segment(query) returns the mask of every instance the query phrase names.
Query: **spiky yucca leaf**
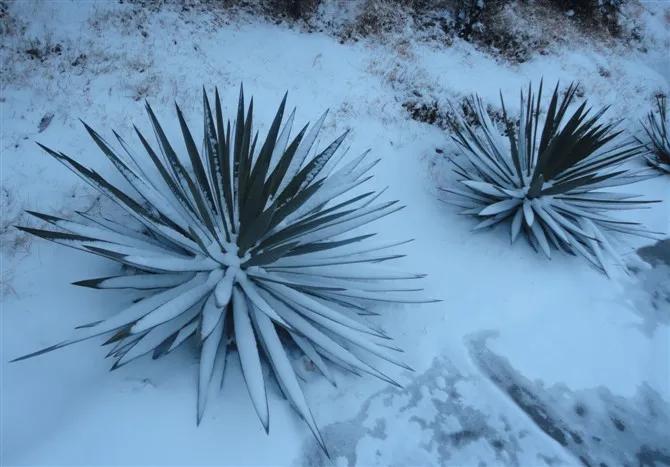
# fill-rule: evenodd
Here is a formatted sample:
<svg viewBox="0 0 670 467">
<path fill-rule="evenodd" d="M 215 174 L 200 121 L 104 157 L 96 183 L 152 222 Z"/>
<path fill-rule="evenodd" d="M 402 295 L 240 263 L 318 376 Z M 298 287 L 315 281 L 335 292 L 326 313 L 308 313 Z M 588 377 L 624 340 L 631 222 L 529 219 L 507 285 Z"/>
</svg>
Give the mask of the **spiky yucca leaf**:
<svg viewBox="0 0 670 467">
<path fill-rule="evenodd" d="M 650 153 L 646 157 L 647 162 L 651 166 L 670 175 L 670 134 L 669 130 L 670 124 L 668 117 L 666 96 L 658 96 L 656 104 L 656 112 L 650 111 L 645 122 L 642 123 L 647 136 L 647 140 L 645 144 Z"/>
<path fill-rule="evenodd" d="M 114 369 L 150 352 L 156 358 L 168 353 L 191 337 L 200 345 L 197 414 L 198 423 L 202 416 L 211 380 L 221 382 L 229 343 L 236 345 L 247 390 L 263 426 L 268 429 L 268 407 L 261 358 L 264 354 L 285 396 L 305 421 L 321 446 L 325 448 L 284 346 L 292 340 L 325 376 L 331 378 L 326 359 L 352 372 L 367 373 L 396 384 L 374 364 L 371 355 L 404 367 L 384 333 L 360 318 L 374 302 L 417 302 L 416 288 L 403 283 L 421 276 L 386 269 L 378 264 L 402 256 L 388 251 L 397 244 L 368 245 L 363 241 L 372 235 L 356 233 L 357 229 L 402 208 L 395 202 L 380 202 L 374 190 L 353 195 L 349 193 L 370 178 L 368 174 L 377 161 L 368 161 L 367 152 L 343 164 L 340 148 L 346 133 L 315 154 L 312 150 L 326 113 L 310 129 L 307 124 L 291 137 L 295 109 L 284 123 L 285 95 L 263 141 L 252 127 L 253 98 L 246 110 L 242 88 L 233 125 L 225 123 L 217 89 L 213 111 L 203 89 L 204 141 L 200 152 L 178 106 L 177 113 L 189 163 L 181 161 L 148 103 L 146 108 L 159 144 L 156 149 L 138 128 L 134 129 L 149 158 L 137 157 L 115 132 L 124 153 L 118 152 L 95 131 L 84 124 L 88 133 L 133 189 L 131 194 L 111 184 L 106 178 L 64 154 L 41 145 L 44 150 L 122 208 L 135 221 L 133 226 L 83 213 L 74 221 L 35 212 L 31 213 L 59 230 L 22 227 L 28 233 L 117 261 L 127 267 L 127 274 L 83 281 L 75 284 L 100 289 L 129 289 L 143 292 L 141 299 L 111 318 L 80 327 L 70 339 L 20 358 L 30 357 L 96 336 L 111 334 L 109 356 L 115 359 Z"/>
<path fill-rule="evenodd" d="M 474 229 L 485 228 L 509 220 L 512 243 L 523 230 L 532 246 L 550 257 L 552 246 L 569 253 L 582 255 L 596 267 L 609 274 L 605 252 L 620 261 L 608 238 L 611 231 L 643 236 L 653 235 L 637 223 L 624 221 L 607 214 L 612 211 L 639 208 L 652 201 L 637 200 L 637 195 L 602 191 L 607 187 L 624 185 L 646 178 L 645 174 L 621 168 L 622 164 L 644 152 L 643 146 L 623 139 L 615 123 L 605 123 L 602 119 L 607 107 L 595 112 L 584 101 L 575 110 L 569 109 L 575 98 L 577 85 L 571 84 L 562 96 L 557 85 L 546 110 L 542 107 L 542 83 L 536 95 L 530 85 L 526 94 L 521 90 L 519 116 L 512 119 L 508 114 L 501 94 L 505 137 L 491 120 L 481 99 L 475 95 L 466 102 L 477 122 L 471 122 L 458 111 L 452 123 L 454 138 L 466 162 L 452 160 L 462 188 L 444 188 L 451 195 L 447 201 L 464 208 L 463 212 L 483 219 Z"/>
</svg>

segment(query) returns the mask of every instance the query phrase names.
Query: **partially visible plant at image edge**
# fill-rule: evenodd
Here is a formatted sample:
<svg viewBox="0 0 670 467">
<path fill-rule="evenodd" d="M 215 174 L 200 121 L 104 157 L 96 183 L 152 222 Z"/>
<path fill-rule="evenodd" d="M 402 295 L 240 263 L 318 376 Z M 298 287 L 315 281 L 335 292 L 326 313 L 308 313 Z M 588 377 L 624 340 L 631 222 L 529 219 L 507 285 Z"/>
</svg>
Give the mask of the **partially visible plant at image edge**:
<svg viewBox="0 0 670 467">
<path fill-rule="evenodd" d="M 99 289 L 131 289 L 141 298 L 112 317 L 78 327 L 72 338 L 15 360 L 31 357 L 97 336 L 111 335 L 107 341 L 116 368 L 150 352 L 157 359 L 191 338 L 199 347 L 197 421 L 202 417 L 210 385 L 221 388 L 228 349 L 234 343 L 251 401 L 266 432 L 269 428 L 269 413 L 262 359 L 267 361 L 282 393 L 309 427 L 322 448 L 327 452 L 286 349 L 298 348 L 324 376 L 334 383 L 329 363 L 354 373 L 367 373 L 397 385 L 375 362 L 376 357 L 408 369 L 385 333 L 362 318 L 374 314 L 375 304 L 421 302 L 415 295 L 421 289 L 408 282 L 424 276 L 397 271 L 380 264 L 402 256 L 389 250 L 405 242 L 368 244 L 374 233 L 360 233 L 357 229 L 401 209 L 396 201 L 379 201 L 380 192 L 359 189 L 378 160 L 369 161 L 367 152 L 343 162 L 346 151 L 338 151 L 347 132 L 310 157 L 326 113 L 310 128 L 307 124 L 291 136 L 295 109 L 282 126 L 286 101 L 285 95 L 264 140 L 253 129 L 253 98 L 246 109 L 242 88 L 235 121 L 224 123 L 220 97 L 216 90 L 214 112 L 203 89 L 204 139 L 201 152 L 178 106 L 177 113 L 189 162 L 182 162 L 147 102 L 146 108 L 158 142 L 157 150 L 138 128 L 134 128 L 146 154 L 138 157 L 118 134 L 114 133 L 123 152 L 117 151 L 85 123 L 86 131 L 133 189 L 127 192 L 111 184 L 106 178 L 63 153 L 41 145 L 44 150 L 114 202 L 131 218 L 122 222 L 81 212 L 76 221 L 35 212 L 30 213 L 59 230 L 19 227 L 31 234 L 119 262 L 126 267 L 122 275 L 81 281 L 77 285 Z"/>
<path fill-rule="evenodd" d="M 447 201 L 464 209 L 462 213 L 482 219 L 475 230 L 493 226 L 503 222 L 508 223 L 512 243 L 522 231 L 532 246 L 550 258 L 552 248 L 583 256 L 598 269 L 610 275 L 612 271 L 607 255 L 626 270 L 623 261 L 612 245 L 612 234 L 619 233 L 657 238 L 658 233 L 649 231 L 639 224 L 613 214 L 619 211 L 641 208 L 656 201 L 640 200 L 638 195 L 602 189 L 627 185 L 650 177 L 646 171 L 629 168 L 622 165 L 646 152 L 645 146 L 623 136 L 618 124 L 604 121 L 605 107 L 594 112 L 586 101 L 571 109 L 578 86 L 573 83 L 562 94 L 557 83 L 546 110 L 542 103 L 542 82 L 536 95 L 531 85 L 520 93 L 518 116 L 509 116 L 501 93 L 503 128 L 499 129 L 489 116 L 482 98 L 473 95 L 465 102 L 468 111 L 464 114 L 454 109 L 455 118 L 450 122 L 460 157 L 451 159 L 460 186 L 442 188 L 449 193 Z"/>
<path fill-rule="evenodd" d="M 649 112 L 646 121 L 642 122 L 643 127 L 646 134 L 646 141 L 642 142 L 650 152 L 646 157 L 647 162 L 650 166 L 670 175 L 670 134 L 669 132 L 670 122 L 668 118 L 667 103 L 667 96 L 657 96 L 655 110 Z"/>
</svg>

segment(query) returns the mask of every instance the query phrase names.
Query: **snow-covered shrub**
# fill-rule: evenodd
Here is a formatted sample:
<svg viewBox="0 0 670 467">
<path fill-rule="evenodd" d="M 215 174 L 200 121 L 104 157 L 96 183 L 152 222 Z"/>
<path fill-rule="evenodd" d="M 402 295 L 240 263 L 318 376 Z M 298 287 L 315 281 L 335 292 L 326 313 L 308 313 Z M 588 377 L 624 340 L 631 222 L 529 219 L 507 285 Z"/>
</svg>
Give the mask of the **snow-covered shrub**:
<svg viewBox="0 0 670 467">
<path fill-rule="evenodd" d="M 605 258 L 605 252 L 622 264 L 608 237 L 613 232 L 645 236 L 654 235 L 637 224 L 612 217 L 608 212 L 638 208 L 652 201 L 640 201 L 635 194 L 602 191 L 601 188 L 624 185 L 646 178 L 645 174 L 620 167 L 623 163 L 642 154 L 645 148 L 622 136 L 614 123 L 603 122 L 604 108 L 594 113 L 585 100 L 575 109 L 570 108 L 575 99 L 576 85 L 571 84 L 562 96 L 557 85 L 546 110 L 542 107 L 542 83 L 536 95 L 530 85 L 527 93 L 521 92 L 519 117 L 510 118 L 501 97 L 505 136 L 488 116 L 483 102 L 477 95 L 469 99 L 469 106 L 477 117 L 478 125 L 472 124 L 460 111 L 452 122 L 453 137 L 463 157 L 452 160 L 462 188 L 444 188 L 450 195 L 448 201 L 465 209 L 464 213 L 483 219 L 474 229 L 484 228 L 509 221 L 512 242 L 522 230 L 534 248 L 540 248 L 548 258 L 552 246 L 572 254 L 581 254 L 599 269 L 609 274 L 610 269 Z"/>
<path fill-rule="evenodd" d="M 5 1 L 0 1 L 0 36 L 8 36 L 15 33 L 18 26 L 17 19 L 12 16 L 9 11 L 9 6 Z"/>
<path fill-rule="evenodd" d="M 376 36 L 382 36 L 390 34 L 398 35 L 407 27 L 412 24 L 412 2 L 405 2 L 398 0 L 364 0 L 358 4 L 358 10 L 352 23 L 345 27 L 342 34 L 344 38 Z"/>
<path fill-rule="evenodd" d="M 261 3 L 260 5 L 266 7 L 269 13 L 278 16 L 285 16 L 291 19 L 307 19 L 317 10 L 321 0 L 272 0 L 265 3 Z"/>
<path fill-rule="evenodd" d="M 409 114 L 413 120 L 433 125 L 445 130 L 449 130 L 455 115 L 455 108 L 457 108 L 471 125 L 478 125 L 477 115 L 472 111 L 468 97 L 458 100 L 455 105 L 453 101 L 444 103 L 429 94 L 425 95 L 421 91 L 414 90 L 410 98 L 401 104 Z M 502 111 L 495 109 L 491 106 L 487 106 L 486 110 L 492 121 L 496 124 L 503 120 Z"/>
<path fill-rule="evenodd" d="M 497 2 L 488 1 L 488 3 L 484 0 L 467 0 L 454 2 L 452 6 L 453 10 L 452 14 L 455 19 L 455 26 L 459 36 L 469 40 L 479 30 L 483 27 L 482 20 L 482 16 L 488 12 L 492 8 L 492 4 Z"/>
<path fill-rule="evenodd" d="M 606 29 L 610 34 L 615 35 L 620 34 L 621 30 L 620 18 L 621 10 L 626 0 L 551 0 L 551 2 L 563 10 L 571 14 L 587 27 L 601 27 Z"/>
<path fill-rule="evenodd" d="M 190 163 L 182 162 L 149 105 L 145 105 L 159 144 L 154 147 L 137 128 L 136 133 L 148 157 L 136 155 L 121 137 L 114 133 L 123 151 L 119 153 L 86 124 L 86 131 L 133 189 L 122 191 L 104 177 L 61 152 L 40 147 L 118 205 L 129 217 L 124 223 L 83 213 L 74 221 L 31 211 L 55 230 L 20 227 L 31 234 L 119 262 L 128 268 L 123 275 L 82 281 L 75 284 L 98 289 L 126 289 L 140 293 L 141 299 L 111 318 L 79 327 L 70 339 L 18 359 L 31 357 L 96 336 L 111 334 L 109 356 L 115 359 L 115 368 L 152 351 L 154 359 L 168 353 L 191 337 L 198 344 L 200 353 L 197 414 L 201 419 L 210 382 L 222 380 L 229 342 L 236 346 L 246 387 L 262 424 L 268 430 L 268 406 L 261 362 L 262 354 L 269 363 L 282 391 L 308 425 L 323 448 L 323 442 L 284 347 L 292 342 L 332 382 L 326 359 L 353 373 L 364 372 L 395 384 L 373 361 L 375 356 L 408 369 L 397 357 L 385 333 L 359 318 L 374 313 L 369 308 L 376 302 L 414 302 L 417 288 L 404 282 L 422 276 L 389 270 L 378 264 L 402 256 L 389 251 L 399 243 L 369 245 L 364 241 L 373 235 L 356 229 L 402 208 L 394 201 L 378 201 L 380 193 L 356 188 L 371 178 L 369 172 L 378 161 L 369 161 L 366 152 L 341 164 L 345 151 L 339 151 L 346 132 L 316 154 L 310 155 L 326 113 L 311 128 L 306 125 L 291 137 L 295 109 L 282 126 L 286 97 L 282 101 L 264 140 L 253 134 L 253 99 L 246 110 L 242 90 L 234 123 L 225 123 L 217 90 L 214 113 L 204 92 L 204 137 L 201 152 L 178 106 L 176 111 Z"/>
<path fill-rule="evenodd" d="M 533 55 L 545 49 L 554 39 L 555 34 L 545 12 L 537 4 L 507 0 L 471 0 L 467 1 L 453 1 L 452 15 L 455 19 L 454 28 L 458 36 L 483 48 L 488 52 L 515 62 L 525 62 Z M 536 27 L 539 22 L 545 23 L 543 28 Z"/>
<path fill-rule="evenodd" d="M 649 165 L 669 174 L 670 174 L 670 135 L 669 131 L 670 125 L 667 109 L 667 100 L 666 96 L 657 96 L 656 110 L 648 112 L 647 121 L 642 123 L 647 136 L 646 146 L 650 153 L 646 158 Z"/>
<path fill-rule="evenodd" d="M 350 2 L 350 20 L 345 19 L 338 28 L 340 39 L 346 40 L 370 37 L 397 42 L 414 40 L 451 45 L 457 37 L 472 43 L 493 54 L 515 62 L 524 62 L 536 53 L 540 53 L 556 40 L 557 33 L 550 27 L 537 27 L 540 22 L 544 23 L 546 7 L 510 0 L 367 0 L 359 2 Z M 558 15 L 563 22 L 564 15 Z"/>
<path fill-rule="evenodd" d="M 437 126 L 444 129 L 448 129 L 448 121 L 449 115 L 441 109 L 437 100 L 429 97 L 426 98 L 418 92 L 414 92 L 411 98 L 402 103 L 403 108 L 405 108 L 413 120 Z"/>
</svg>

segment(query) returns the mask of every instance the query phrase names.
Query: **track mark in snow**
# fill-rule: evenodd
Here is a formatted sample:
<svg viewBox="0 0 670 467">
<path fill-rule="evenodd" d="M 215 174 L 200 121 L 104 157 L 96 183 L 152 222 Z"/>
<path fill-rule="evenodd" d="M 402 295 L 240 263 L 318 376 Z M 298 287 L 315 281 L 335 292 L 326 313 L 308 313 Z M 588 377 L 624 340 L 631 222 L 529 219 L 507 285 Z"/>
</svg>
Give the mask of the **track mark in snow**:
<svg viewBox="0 0 670 467">
<path fill-rule="evenodd" d="M 486 342 L 492 333 L 479 333 L 466 340 L 472 358 L 486 376 L 516 404 L 543 431 L 588 466 L 641 465 L 670 465 L 670 451 L 667 441 L 670 431 L 670 406 L 656 391 L 646 384 L 640 385 L 634 397 L 626 398 L 612 394 L 606 387 L 599 387 L 574 391 L 561 384 L 545 387 L 543 383 L 531 381 L 513 368 L 507 359 L 496 354 L 488 348 Z"/>
<path fill-rule="evenodd" d="M 631 281 L 624 285 L 624 295 L 628 300 L 633 310 L 640 318 L 639 328 L 647 337 L 652 338 L 659 326 L 670 326 L 670 238 L 642 248 L 637 250 L 638 255 L 643 261 L 638 260 L 629 266 L 634 275 Z"/>
<path fill-rule="evenodd" d="M 419 375 L 402 390 L 387 388 L 369 397 L 354 418 L 325 426 L 322 431 L 332 457 L 338 466 L 371 465 L 504 465 L 508 466 L 561 464 L 565 462 L 559 450 L 546 440 L 531 436 L 532 426 L 525 420 L 520 420 L 516 411 L 508 409 L 492 398 L 479 377 L 463 375 L 447 357 L 438 357 L 426 372 Z M 316 446 L 305 444 L 300 466 L 323 465 L 326 461 Z"/>
</svg>

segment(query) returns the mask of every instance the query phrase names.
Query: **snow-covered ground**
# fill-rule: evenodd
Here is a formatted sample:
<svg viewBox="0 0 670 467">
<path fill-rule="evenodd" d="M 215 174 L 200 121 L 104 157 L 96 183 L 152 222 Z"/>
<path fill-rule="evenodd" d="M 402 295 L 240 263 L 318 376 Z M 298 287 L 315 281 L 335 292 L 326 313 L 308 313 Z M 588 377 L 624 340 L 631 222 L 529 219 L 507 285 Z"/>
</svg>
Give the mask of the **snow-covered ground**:
<svg viewBox="0 0 670 467">
<path fill-rule="evenodd" d="M 414 238 L 401 262 L 406 270 L 427 273 L 425 296 L 442 299 L 441 303 L 384 307 L 376 320 L 397 340 L 414 372 L 395 372 L 406 389 L 398 390 L 372 378 L 338 374 L 335 388 L 305 367 L 306 392 L 336 465 L 542 465 L 587 463 L 594 465 L 670 464 L 670 262 L 666 243 L 654 247 L 651 240 L 629 239 L 619 246 L 635 272 L 608 279 L 580 258 L 557 254 L 550 262 L 520 241 L 510 246 L 506 229 L 471 233 L 474 222 L 441 201 L 438 187 L 452 179 L 443 160 L 454 148 L 444 129 L 413 120 L 403 104 L 437 103 L 438 107 L 476 91 L 496 108 L 499 90 L 514 95 L 529 82 L 579 81 L 586 96 L 596 105 L 611 104 L 610 115 L 634 132 L 658 93 L 670 94 L 670 4 L 645 2 L 630 10 L 641 29 L 638 43 L 592 40 L 576 34 L 517 65 L 458 39 L 447 45 L 415 38 L 410 32 L 344 43 L 328 31 L 310 32 L 220 8 L 153 8 L 108 2 L 24 1 L 2 4 L 1 174 L 2 200 L 1 421 L 0 464 L 5 465 L 199 464 L 318 465 L 326 462 L 310 434 L 276 389 L 271 388 L 270 435 L 266 435 L 240 382 L 239 368 L 232 358 L 221 397 L 211 400 L 201 426 L 195 426 L 196 354 L 190 347 L 155 362 L 148 357 L 110 373 L 99 342 L 89 341 L 16 364 L 8 360 L 60 340 L 75 326 L 114 313 L 123 295 L 72 287 L 69 282 L 112 274 L 117 266 L 104 260 L 28 237 L 11 226 L 29 223 L 23 209 L 68 214 L 76 210 L 96 210 L 107 203 L 33 144 L 38 140 L 109 174 L 111 168 L 80 126 L 79 117 L 106 135 L 113 129 L 129 137 L 134 124 L 149 129 L 141 100 L 148 99 L 173 135 L 178 130 L 172 102 L 177 101 L 196 129 L 201 115 L 201 89 L 218 87 L 231 112 L 240 81 L 253 96 L 258 126 L 266 129 L 285 90 L 297 108 L 296 122 L 312 121 L 330 107 L 323 140 L 350 128 L 351 155 L 369 148 L 381 159 L 372 182 L 408 207 L 376 224 L 382 238 Z M 655 231 L 670 231 L 670 180 L 666 175 L 635 184 L 632 190 L 666 202 L 629 214 Z"/>
</svg>

